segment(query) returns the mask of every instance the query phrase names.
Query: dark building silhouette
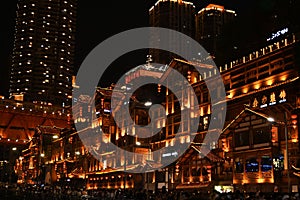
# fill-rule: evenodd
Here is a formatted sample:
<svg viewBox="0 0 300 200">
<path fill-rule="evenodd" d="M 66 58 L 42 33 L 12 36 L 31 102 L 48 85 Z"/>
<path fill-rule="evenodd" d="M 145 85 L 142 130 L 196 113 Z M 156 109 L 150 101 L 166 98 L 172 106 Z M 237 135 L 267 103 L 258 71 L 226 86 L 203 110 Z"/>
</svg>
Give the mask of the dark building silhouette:
<svg viewBox="0 0 300 200">
<path fill-rule="evenodd" d="M 234 11 L 225 9 L 224 6 L 212 4 L 209 4 L 208 6 L 202 9 L 197 13 L 195 18 L 196 26 L 196 39 L 207 51 L 209 53 L 214 57 L 215 57 L 217 53 L 221 53 L 222 52 L 218 52 L 218 42 L 222 36 L 224 27 L 227 24 L 231 23 L 237 15 Z"/>
<path fill-rule="evenodd" d="M 155 3 L 155 5 L 150 8 L 149 13 L 149 25 L 152 27 L 159 27 L 171 29 L 177 31 L 194 38 L 195 23 L 194 19 L 195 13 L 195 7 L 192 3 L 180 0 L 160 0 Z M 153 58 L 153 61 L 157 63 L 166 64 L 170 62 L 174 54 L 168 52 L 160 51 L 155 49 L 151 49 L 150 52 Z M 160 37 L 159 33 L 152 33 L 151 37 L 151 42 L 167 42 L 165 41 L 159 41 Z M 182 48 L 177 45 L 182 45 L 179 43 L 174 44 L 170 42 L 170 49 Z M 177 36 L 169 36 L 172 38 Z"/>
</svg>

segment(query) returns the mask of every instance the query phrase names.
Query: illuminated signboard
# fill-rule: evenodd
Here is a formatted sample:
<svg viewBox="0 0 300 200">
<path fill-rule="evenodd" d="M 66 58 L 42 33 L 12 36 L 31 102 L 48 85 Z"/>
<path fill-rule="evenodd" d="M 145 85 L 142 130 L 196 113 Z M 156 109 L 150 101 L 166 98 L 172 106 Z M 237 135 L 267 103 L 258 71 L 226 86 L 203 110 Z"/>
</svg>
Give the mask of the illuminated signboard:
<svg viewBox="0 0 300 200">
<path fill-rule="evenodd" d="M 258 107 L 263 108 L 270 106 L 287 102 L 287 95 L 285 90 L 281 90 L 279 93 L 273 92 L 267 95 L 263 95 L 262 97 L 256 97 L 252 100 L 251 105 L 251 107 L 256 108 Z"/>
<path fill-rule="evenodd" d="M 275 33 L 272 33 L 272 36 L 266 39 L 268 40 L 266 41 L 270 41 L 275 39 L 287 33 L 288 33 L 289 29 L 288 31 L 288 28 L 283 28 L 285 29 L 280 30 Z"/>
<path fill-rule="evenodd" d="M 177 157 L 178 156 L 178 152 L 175 151 L 175 152 L 166 153 L 162 154 L 162 157 L 168 157 L 172 156 Z"/>
</svg>

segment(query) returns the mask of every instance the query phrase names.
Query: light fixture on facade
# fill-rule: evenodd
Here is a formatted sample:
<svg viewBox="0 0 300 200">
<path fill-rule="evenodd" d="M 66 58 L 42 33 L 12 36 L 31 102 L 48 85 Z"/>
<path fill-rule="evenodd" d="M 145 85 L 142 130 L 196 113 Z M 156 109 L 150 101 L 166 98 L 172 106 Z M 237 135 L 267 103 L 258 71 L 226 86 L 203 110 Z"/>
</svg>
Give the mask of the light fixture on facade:
<svg viewBox="0 0 300 200">
<path fill-rule="evenodd" d="M 275 119 L 271 117 L 269 117 L 266 119 L 270 122 L 275 122 Z"/>
<path fill-rule="evenodd" d="M 152 102 L 151 101 L 147 101 L 147 103 L 146 101 L 144 105 L 148 107 L 152 105 Z"/>
</svg>

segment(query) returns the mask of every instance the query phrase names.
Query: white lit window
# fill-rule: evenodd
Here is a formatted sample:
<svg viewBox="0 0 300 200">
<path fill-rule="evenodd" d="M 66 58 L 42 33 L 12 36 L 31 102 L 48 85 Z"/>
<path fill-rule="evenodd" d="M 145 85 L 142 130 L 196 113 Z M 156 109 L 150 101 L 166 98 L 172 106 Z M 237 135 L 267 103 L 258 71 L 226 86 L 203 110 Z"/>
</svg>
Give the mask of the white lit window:
<svg viewBox="0 0 300 200">
<path fill-rule="evenodd" d="M 23 32 L 26 30 L 22 29 L 22 33 Z"/>
<path fill-rule="evenodd" d="M 70 15 L 72 15 L 72 12 L 70 12 Z"/>
<path fill-rule="evenodd" d="M 67 2 L 68 1 L 64 1 L 65 5 Z"/>
<path fill-rule="evenodd" d="M 61 94 L 63 92 L 60 91 L 57 93 Z"/>
<path fill-rule="evenodd" d="M 51 9 L 51 7 L 48 7 L 48 9 Z"/>
<path fill-rule="evenodd" d="M 61 77 L 64 75 L 62 74 L 58 75 Z"/>
<path fill-rule="evenodd" d="M 66 27 L 66 25 L 61 25 L 64 27 Z"/>
<path fill-rule="evenodd" d="M 36 4 L 32 4 L 33 8 L 35 5 Z"/>
<path fill-rule="evenodd" d="M 46 31 L 46 33 L 49 33 L 49 31 Z"/>
<path fill-rule="evenodd" d="M 45 91 L 46 90 L 42 90 L 43 94 Z"/>
<path fill-rule="evenodd" d="M 62 41 L 63 45 L 65 42 L 66 41 Z"/>
<path fill-rule="evenodd" d="M 25 88 L 25 91 L 28 91 L 28 88 Z"/>
<path fill-rule="evenodd" d="M 28 30 L 33 31 L 33 29 L 31 28 Z"/>
<path fill-rule="evenodd" d="M 62 33 L 63 36 L 67 34 L 63 33 Z"/>
<path fill-rule="evenodd" d="M 22 63 L 19 63 L 19 65 L 22 65 Z"/>
<path fill-rule="evenodd" d="M 67 9 L 64 9 L 63 12 L 67 12 Z"/>
<path fill-rule="evenodd" d="M 51 17 L 51 15 L 47 15 L 47 17 Z"/>
<path fill-rule="evenodd" d="M 24 46 L 20 46 L 21 50 L 23 47 Z"/>
<path fill-rule="evenodd" d="M 21 80 L 16 81 L 19 83 L 20 81 Z"/>
<path fill-rule="evenodd" d="M 31 56 L 31 54 L 29 53 L 26 55 Z"/>
<path fill-rule="evenodd" d="M 65 67 L 61 66 L 59 67 L 62 69 Z"/>
<path fill-rule="evenodd" d="M 24 9 L 25 8 L 28 6 L 24 5 Z"/>
<path fill-rule="evenodd" d="M 26 79 L 26 82 L 29 82 L 29 79 Z"/>
<path fill-rule="evenodd" d="M 31 23 L 35 22 L 33 21 L 35 20 L 30 20 Z"/>
<path fill-rule="evenodd" d="M 32 37 L 29 37 L 29 39 L 32 39 Z"/>
<path fill-rule="evenodd" d="M 34 15 L 34 12 L 31 12 L 32 15 Z"/>
<path fill-rule="evenodd" d="M 64 60 L 64 58 L 61 58 L 61 60 Z"/>
<path fill-rule="evenodd" d="M 48 58 L 48 56 L 43 56 L 46 58 Z"/>
<path fill-rule="evenodd" d="M 64 17 L 62 18 L 66 20 L 66 17 Z"/>
<path fill-rule="evenodd" d="M 62 85 L 62 83 L 59 83 L 59 85 Z"/>
<path fill-rule="evenodd" d="M 24 17 L 26 14 L 27 13 L 23 13 Z"/>
</svg>

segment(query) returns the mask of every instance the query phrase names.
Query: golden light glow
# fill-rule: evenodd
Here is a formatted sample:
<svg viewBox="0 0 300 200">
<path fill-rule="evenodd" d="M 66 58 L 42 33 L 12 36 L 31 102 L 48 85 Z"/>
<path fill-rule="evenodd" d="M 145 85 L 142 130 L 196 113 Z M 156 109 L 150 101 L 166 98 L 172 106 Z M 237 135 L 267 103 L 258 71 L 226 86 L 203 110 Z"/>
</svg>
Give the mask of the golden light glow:
<svg viewBox="0 0 300 200">
<path fill-rule="evenodd" d="M 292 141 L 293 143 L 297 143 L 298 142 L 298 138 L 293 138 Z"/>
<path fill-rule="evenodd" d="M 242 91 L 244 94 L 248 93 L 249 89 L 248 87 L 244 88 L 243 87 Z"/>
<path fill-rule="evenodd" d="M 207 114 L 211 114 L 211 109 L 210 104 L 208 107 Z"/>
<path fill-rule="evenodd" d="M 121 130 L 121 135 L 122 137 L 125 136 L 125 129 Z"/>
<path fill-rule="evenodd" d="M 165 119 L 163 119 L 162 123 L 162 127 L 165 127 Z"/>
<path fill-rule="evenodd" d="M 282 76 L 280 77 L 280 81 L 286 81 L 287 79 L 287 75 Z"/>
<path fill-rule="evenodd" d="M 264 179 L 260 178 L 256 181 L 259 183 L 264 183 L 266 181 Z"/>
<path fill-rule="evenodd" d="M 195 118 L 195 113 L 192 111 L 191 110 L 190 116 L 191 118 Z"/>
<path fill-rule="evenodd" d="M 156 126 L 157 128 L 161 128 L 160 123 L 160 121 L 157 121 L 157 125 Z"/>
<path fill-rule="evenodd" d="M 189 134 L 186 138 L 186 142 L 189 143 L 190 143 L 190 138 Z"/>
<path fill-rule="evenodd" d="M 265 83 L 269 86 L 271 86 L 274 82 L 274 80 L 272 78 L 271 80 L 269 80 Z"/>
<path fill-rule="evenodd" d="M 174 146 L 175 142 L 175 139 L 171 139 L 170 146 Z"/>
<path fill-rule="evenodd" d="M 254 89 L 258 90 L 258 88 L 259 90 L 261 86 L 260 82 L 259 84 L 255 84 L 254 87 Z"/>
<path fill-rule="evenodd" d="M 182 145 L 185 141 L 185 138 L 184 137 L 180 137 L 180 142 Z"/>
<path fill-rule="evenodd" d="M 203 107 L 200 107 L 200 116 L 203 116 L 204 115 L 204 111 Z"/>
<path fill-rule="evenodd" d="M 232 97 L 233 99 L 234 93 L 235 92 L 230 92 L 228 96 L 227 94 L 227 98 L 231 99 Z"/>
</svg>

